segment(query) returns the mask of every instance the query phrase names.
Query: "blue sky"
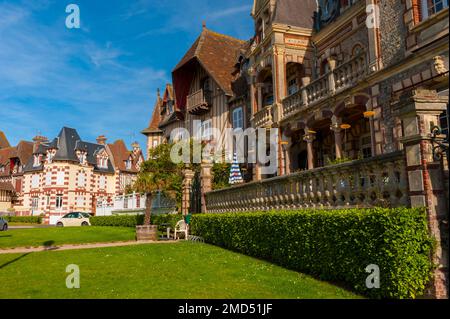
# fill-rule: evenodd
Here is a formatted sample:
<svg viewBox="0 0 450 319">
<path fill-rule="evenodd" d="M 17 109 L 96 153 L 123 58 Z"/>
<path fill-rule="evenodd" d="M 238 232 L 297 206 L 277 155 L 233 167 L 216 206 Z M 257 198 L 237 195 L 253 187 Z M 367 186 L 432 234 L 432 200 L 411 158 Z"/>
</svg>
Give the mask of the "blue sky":
<svg viewBox="0 0 450 319">
<path fill-rule="evenodd" d="M 151 115 L 158 87 L 163 88 L 171 79 L 171 70 L 200 33 L 202 21 L 206 21 L 207 28 L 246 40 L 252 36 L 253 23 L 250 15 L 252 0 L 168 0 L 164 1 L 148 0 L 127 1 L 119 0 L 54 0 L 0 1 L 0 129 L 5 132 L 11 144 L 15 144 L 20 140 L 30 140 L 39 133 L 50 138 L 55 137 L 63 126 L 75 127 L 83 139 L 93 142 L 98 135 L 105 134 L 110 142 L 121 137 L 129 144 L 136 139 L 143 147 L 145 139 L 139 132 L 147 126 Z M 69 29 L 65 28 L 66 6 L 73 2 L 80 7 L 81 29 Z"/>
</svg>

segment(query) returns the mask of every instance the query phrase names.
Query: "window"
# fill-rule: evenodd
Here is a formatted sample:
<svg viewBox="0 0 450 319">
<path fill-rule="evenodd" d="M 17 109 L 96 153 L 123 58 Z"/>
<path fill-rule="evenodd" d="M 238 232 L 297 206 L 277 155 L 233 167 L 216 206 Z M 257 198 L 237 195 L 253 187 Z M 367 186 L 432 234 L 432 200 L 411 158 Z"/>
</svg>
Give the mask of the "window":
<svg viewBox="0 0 450 319">
<path fill-rule="evenodd" d="M 36 174 L 32 176 L 32 188 L 39 188 L 39 175 Z"/>
<path fill-rule="evenodd" d="M 51 179 L 52 175 L 51 172 L 47 172 L 46 174 L 46 178 L 45 178 L 46 180 L 45 184 L 46 186 L 50 186 L 51 184 Z"/>
<path fill-rule="evenodd" d="M 126 169 L 129 170 L 132 168 L 132 162 L 129 158 L 126 162 Z"/>
<path fill-rule="evenodd" d="M 168 101 L 167 104 L 168 115 L 172 114 L 173 112 L 173 101 Z"/>
<path fill-rule="evenodd" d="M 58 171 L 57 174 L 57 180 L 56 182 L 58 186 L 64 185 L 64 180 L 65 172 L 63 171 Z"/>
<path fill-rule="evenodd" d="M 273 95 L 268 95 L 267 97 L 266 95 L 264 102 L 264 106 L 268 106 L 273 105 L 274 101 L 274 99 Z"/>
<path fill-rule="evenodd" d="M 0 172 L 3 173 L 5 172 L 5 166 L 0 166 Z"/>
<path fill-rule="evenodd" d="M 234 109 L 232 113 L 232 124 L 234 129 L 242 129 L 244 128 L 243 121 L 243 108 L 241 107 L 237 107 L 239 108 Z"/>
<path fill-rule="evenodd" d="M 78 178 L 78 187 L 85 187 L 86 181 L 86 177 L 84 173 L 79 173 Z"/>
<path fill-rule="evenodd" d="M 36 154 L 34 156 L 33 167 L 37 167 L 40 166 L 41 162 L 41 158 L 40 155 Z"/>
<path fill-rule="evenodd" d="M 85 202 L 85 200 L 84 196 L 78 196 L 76 200 L 76 206 L 79 207 L 83 207 Z"/>
<path fill-rule="evenodd" d="M 361 142 L 361 146 L 360 151 L 361 149 L 361 155 L 363 159 L 372 157 L 372 149 L 371 138 L 370 134 L 366 135 L 362 135 L 360 140 Z"/>
<path fill-rule="evenodd" d="M 63 195 L 61 194 L 57 194 L 56 197 L 56 209 L 62 209 L 63 203 Z"/>
<path fill-rule="evenodd" d="M 212 136 L 212 121 L 211 119 L 202 122 L 202 139 L 205 140 L 210 140 Z"/>
<path fill-rule="evenodd" d="M 53 154 L 52 150 L 48 150 L 47 153 L 47 159 L 48 163 L 52 163 L 54 156 L 54 152 Z"/>
<path fill-rule="evenodd" d="M 158 141 L 157 140 L 153 140 L 153 148 L 156 148 L 158 145 Z"/>
<path fill-rule="evenodd" d="M 106 177 L 102 175 L 102 176 L 99 177 L 99 188 L 101 189 L 105 189 L 106 185 Z"/>
<path fill-rule="evenodd" d="M 294 78 L 288 81 L 288 95 L 292 95 L 298 92 L 298 85 L 297 80 L 298 79 Z"/>
<path fill-rule="evenodd" d="M 421 2 L 422 20 L 426 19 L 430 16 L 448 7 L 448 0 L 421 0 Z"/>
<path fill-rule="evenodd" d="M 98 165 L 99 168 L 106 169 L 108 168 L 108 158 L 103 156 L 99 156 L 97 159 Z"/>
<path fill-rule="evenodd" d="M 31 202 L 31 207 L 33 211 L 37 210 L 39 206 L 39 197 L 32 197 Z"/>
<path fill-rule="evenodd" d="M 46 198 L 46 205 L 49 206 L 50 204 L 50 195 L 47 195 Z"/>
</svg>

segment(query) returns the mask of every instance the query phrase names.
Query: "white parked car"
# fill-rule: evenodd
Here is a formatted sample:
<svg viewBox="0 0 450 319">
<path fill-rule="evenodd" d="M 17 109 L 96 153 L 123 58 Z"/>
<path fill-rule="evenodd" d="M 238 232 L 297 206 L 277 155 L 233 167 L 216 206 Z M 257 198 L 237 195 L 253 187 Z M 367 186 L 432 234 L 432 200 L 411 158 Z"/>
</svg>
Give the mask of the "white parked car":
<svg viewBox="0 0 450 319">
<path fill-rule="evenodd" d="M 56 226 L 61 227 L 69 227 L 86 226 L 90 226 L 90 219 L 91 215 L 87 213 L 79 212 L 73 212 L 65 215 L 60 219 L 57 221 Z"/>
</svg>

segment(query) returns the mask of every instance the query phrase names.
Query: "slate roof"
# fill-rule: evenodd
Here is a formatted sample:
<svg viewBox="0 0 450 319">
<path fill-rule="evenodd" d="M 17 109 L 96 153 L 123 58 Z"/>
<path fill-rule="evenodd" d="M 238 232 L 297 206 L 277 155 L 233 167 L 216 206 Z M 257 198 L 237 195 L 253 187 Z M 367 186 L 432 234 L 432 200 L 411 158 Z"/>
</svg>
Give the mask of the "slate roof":
<svg viewBox="0 0 450 319">
<path fill-rule="evenodd" d="M 174 69 L 173 72 L 176 72 L 184 66 L 193 60 L 197 60 L 200 64 L 217 83 L 222 90 L 228 95 L 232 95 L 231 83 L 232 79 L 232 74 L 236 61 L 235 59 L 237 50 L 238 51 L 244 46 L 246 42 L 235 38 L 212 31 L 204 27 L 202 32 L 194 43 Z"/>
<path fill-rule="evenodd" d="M 20 141 L 16 147 L 11 147 L 0 149 L 0 166 L 5 166 L 5 171 L 2 173 L 0 173 L 0 176 L 9 176 L 11 173 L 10 167 L 10 163 L 12 158 L 19 158 L 21 165 L 25 165 L 29 160 L 32 156 L 33 150 L 33 143 L 25 141 Z"/>
<path fill-rule="evenodd" d="M 5 148 L 11 147 L 10 146 L 9 141 L 8 141 L 4 132 L 2 131 L 0 131 L 0 149 Z"/>
<path fill-rule="evenodd" d="M 314 25 L 314 12 L 317 11 L 317 4 L 316 0 L 277 0 L 275 8 L 273 22 L 276 23 L 288 25 L 310 29 L 313 29 Z"/>
<path fill-rule="evenodd" d="M 75 129 L 66 127 L 63 127 L 57 137 L 50 142 L 41 144 L 34 153 L 37 154 L 45 154 L 48 149 L 52 148 L 57 150 L 53 160 L 56 161 L 78 162 L 79 161 L 76 155 L 76 150 L 85 150 L 87 153 L 87 163 L 93 166 L 95 171 L 109 173 L 114 173 L 114 169 L 110 160 L 108 162 L 108 168 L 104 169 L 97 166 L 97 161 L 96 156 L 100 151 L 104 150 L 106 146 L 82 141 L 79 135 Z M 25 168 L 25 172 L 36 171 L 42 170 L 43 166 L 33 167 L 33 159 L 31 156 Z"/>
</svg>

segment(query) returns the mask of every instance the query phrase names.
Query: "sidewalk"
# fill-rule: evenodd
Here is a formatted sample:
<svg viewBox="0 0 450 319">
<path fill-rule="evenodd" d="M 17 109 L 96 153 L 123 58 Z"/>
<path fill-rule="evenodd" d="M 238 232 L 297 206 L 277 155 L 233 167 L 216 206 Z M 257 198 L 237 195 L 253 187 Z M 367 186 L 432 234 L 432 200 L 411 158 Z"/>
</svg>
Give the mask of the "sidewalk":
<svg viewBox="0 0 450 319">
<path fill-rule="evenodd" d="M 0 254 L 28 253 L 36 252 L 55 251 L 75 250 L 90 249 L 100 248 L 117 247 L 131 246 L 153 244 L 169 244 L 178 243 L 178 241 L 159 241 L 155 242 L 151 241 L 131 241 L 127 242 L 105 243 L 80 244 L 65 245 L 50 247 L 22 247 L 7 249 L 0 249 Z"/>
</svg>

